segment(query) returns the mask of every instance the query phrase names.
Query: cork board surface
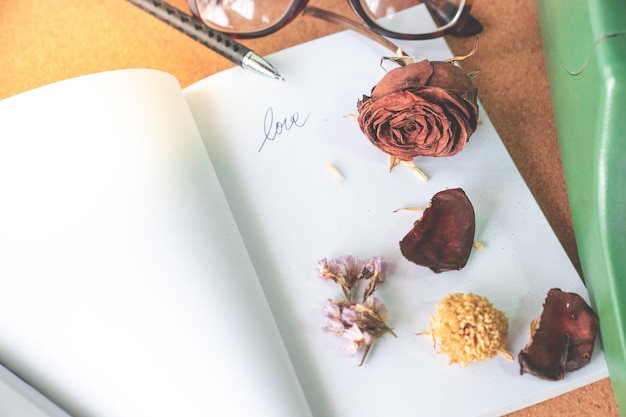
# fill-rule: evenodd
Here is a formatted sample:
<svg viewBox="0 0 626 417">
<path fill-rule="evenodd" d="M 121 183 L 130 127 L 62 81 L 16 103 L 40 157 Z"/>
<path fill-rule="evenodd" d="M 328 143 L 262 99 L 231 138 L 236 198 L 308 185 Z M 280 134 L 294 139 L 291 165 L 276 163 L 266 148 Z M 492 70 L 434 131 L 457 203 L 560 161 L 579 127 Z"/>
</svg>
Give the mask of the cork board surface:
<svg viewBox="0 0 626 417">
<path fill-rule="evenodd" d="M 139 67 L 159 69 L 175 75 L 183 87 L 219 71 L 233 67 L 232 63 L 123 0 L 57 0 L 50 2 L 31 0 L 0 0 L 0 99 L 37 87 L 76 76 L 107 70 Z M 524 178 L 576 268 L 580 271 L 554 123 L 535 3 L 522 0 L 500 2 L 477 0 L 472 12 L 484 25 L 477 53 L 462 64 L 467 71 L 481 70 L 476 82 L 482 104 Z M 517 417 L 544 416 L 556 417 L 577 415 L 604 417 L 619 416 L 610 382 L 606 379 L 509 415 Z M 324 22 L 301 16 L 289 26 L 268 37 L 242 42 L 260 54 L 264 55 L 334 32 L 337 28 Z M 355 18 L 347 2 L 328 0 L 311 0 L 309 4 L 337 12 Z M 475 40 L 448 38 L 448 43 L 455 54 L 462 55 L 470 51 Z M 185 0 L 169 0 L 172 5 L 188 11 Z"/>
</svg>

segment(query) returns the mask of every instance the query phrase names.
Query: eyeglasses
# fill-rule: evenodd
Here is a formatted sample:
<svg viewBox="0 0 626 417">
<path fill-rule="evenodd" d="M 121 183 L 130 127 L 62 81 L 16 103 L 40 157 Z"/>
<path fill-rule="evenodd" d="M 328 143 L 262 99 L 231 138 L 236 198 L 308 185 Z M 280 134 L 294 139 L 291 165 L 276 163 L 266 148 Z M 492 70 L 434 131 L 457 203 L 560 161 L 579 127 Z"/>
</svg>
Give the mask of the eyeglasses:
<svg viewBox="0 0 626 417">
<path fill-rule="evenodd" d="M 347 0 L 352 9 L 370 29 L 381 35 L 393 38 L 408 40 L 432 39 L 446 35 L 461 36 L 473 36 L 481 32 L 483 27 L 480 22 L 469 14 L 474 0 Z M 250 38 L 266 36 L 280 29 L 289 23 L 305 9 L 309 0 L 268 0 L 264 1 L 246 0 L 188 0 L 189 7 L 195 17 L 214 29 L 238 38 Z"/>
</svg>

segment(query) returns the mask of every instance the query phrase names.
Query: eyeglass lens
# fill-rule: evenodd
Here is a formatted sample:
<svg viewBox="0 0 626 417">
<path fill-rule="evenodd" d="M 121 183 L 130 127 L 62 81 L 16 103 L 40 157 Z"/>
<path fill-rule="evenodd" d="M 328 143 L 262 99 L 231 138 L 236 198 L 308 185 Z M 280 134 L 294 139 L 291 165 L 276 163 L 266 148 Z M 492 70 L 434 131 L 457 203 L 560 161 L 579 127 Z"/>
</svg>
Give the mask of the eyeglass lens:
<svg viewBox="0 0 626 417">
<path fill-rule="evenodd" d="M 238 34 L 244 34 L 262 31 L 274 26 L 283 19 L 290 9 L 294 0 L 195 0 L 195 4 L 197 12 L 203 21 L 208 25 L 216 30 L 227 33 Z"/>
<path fill-rule="evenodd" d="M 434 33 L 452 26 L 459 20 L 465 0 L 360 0 L 360 5 L 367 18 L 363 19 L 373 27 L 377 26 L 391 32 L 410 35 L 417 35 Z"/>
<path fill-rule="evenodd" d="M 402 34 L 410 34 L 415 35 L 433 33 L 454 25 L 460 16 L 465 0 L 361 0 L 355 9 L 372 29 L 376 30 L 376 26 L 385 30 Z M 234 34 L 246 35 L 250 33 L 266 31 L 271 28 L 278 29 L 301 2 L 296 0 L 190 0 L 199 16 L 206 24 L 219 31 Z"/>
</svg>

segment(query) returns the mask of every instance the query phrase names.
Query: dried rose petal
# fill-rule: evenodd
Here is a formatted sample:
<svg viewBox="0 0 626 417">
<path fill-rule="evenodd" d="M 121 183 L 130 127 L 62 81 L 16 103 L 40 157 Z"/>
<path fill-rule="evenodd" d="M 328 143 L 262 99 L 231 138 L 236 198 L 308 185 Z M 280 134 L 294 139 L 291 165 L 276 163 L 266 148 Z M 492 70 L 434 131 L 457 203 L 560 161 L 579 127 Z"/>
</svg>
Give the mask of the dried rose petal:
<svg viewBox="0 0 626 417">
<path fill-rule="evenodd" d="M 521 374 L 528 373 L 544 379 L 553 380 L 559 380 L 565 378 L 565 373 L 576 370 L 586 365 L 590 362 L 599 325 L 598 317 L 584 299 L 577 294 L 565 292 L 555 288 L 548 292 L 540 318 L 534 322 L 531 331 L 531 341 L 518 355 Z"/>
<path fill-rule="evenodd" d="M 449 62 L 423 60 L 418 62 L 394 69 L 387 73 L 372 90 L 372 98 L 377 98 L 393 92 L 401 91 L 423 86 L 434 86 L 442 89 L 459 91 L 474 92 L 476 89 L 468 75 L 459 67 Z"/>
<path fill-rule="evenodd" d="M 424 60 L 389 71 L 372 90 L 371 97 L 365 96 L 357 104 L 359 126 L 368 139 L 377 147 L 392 157 L 408 162 L 417 156 L 431 156 L 438 157 L 454 155 L 462 150 L 472 133 L 476 130 L 478 118 L 477 91 L 470 78 L 457 66 L 451 63 Z"/>
<path fill-rule="evenodd" d="M 415 222 L 413 227 L 400 243 L 401 253 L 410 261 L 420 265 L 428 267 L 436 273 L 452 270 L 459 270 L 466 265 L 473 245 L 475 229 L 475 215 L 473 207 L 464 191 L 460 188 L 443 190 L 434 195 L 429 206 L 425 209 L 421 218 Z"/>
</svg>

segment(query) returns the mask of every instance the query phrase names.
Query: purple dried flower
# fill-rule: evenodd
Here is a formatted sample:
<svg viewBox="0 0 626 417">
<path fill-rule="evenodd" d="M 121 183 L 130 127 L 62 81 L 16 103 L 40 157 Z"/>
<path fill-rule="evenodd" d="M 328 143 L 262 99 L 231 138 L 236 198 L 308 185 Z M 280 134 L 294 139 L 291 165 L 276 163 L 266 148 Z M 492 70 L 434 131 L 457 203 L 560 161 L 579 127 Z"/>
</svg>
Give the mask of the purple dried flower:
<svg viewBox="0 0 626 417">
<path fill-rule="evenodd" d="M 335 274 L 328 262 L 327 258 L 323 258 L 318 261 L 318 274 L 321 278 L 331 280 L 339 284 L 342 284 L 343 278 L 339 275 Z"/>
<path fill-rule="evenodd" d="M 339 305 L 344 303 L 337 302 L 331 299 L 328 299 L 322 310 L 325 317 L 332 319 L 340 319 L 341 317 L 341 306 L 342 305 Z"/>
<path fill-rule="evenodd" d="M 363 275 L 366 270 L 363 262 L 354 256 L 349 255 L 327 261 L 326 257 L 318 261 L 318 273 L 321 278 L 330 280 L 340 285 L 347 299 L 351 299 L 352 290 L 357 281 L 363 278 Z"/>
<path fill-rule="evenodd" d="M 358 326 L 354 325 L 344 332 L 343 336 L 346 341 L 344 347 L 346 351 L 350 356 L 354 356 L 361 348 L 368 347 L 376 340 L 371 334 L 367 332 L 363 332 Z"/>
<path fill-rule="evenodd" d="M 378 256 L 370 258 L 366 263 L 365 267 L 368 272 L 368 277 L 369 281 L 365 289 L 363 299 L 365 300 L 371 296 L 375 291 L 380 283 L 383 283 L 386 279 L 386 275 L 387 265 L 382 257 Z"/>
<path fill-rule="evenodd" d="M 342 309 L 341 319 L 349 325 L 356 325 L 363 330 L 370 331 L 376 334 L 381 333 L 382 336 L 388 329 L 385 322 L 388 317 L 388 311 L 384 304 L 381 301 L 374 297 L 369 297 L 364 304 L 355 304 Z"/>
<path fill-rule="evenodd" d="M 321 278 L 330 280 L 340 285 L 346 298 L 343 302 L 328 299 L 322 311 L 326 319 L 326 324 L 323 328 L 324 332 L 343 337 L 346 341 L 345 350 L 353 356 L 359 349 L 364 348 L 364 352 L 359 366 L 363 364 L 369 350 L 374 341 L 387 333 L 391 333 L 396 338 L 395 332 L 385 324 L 388 317 L 388 311 L 386 307 L 379 299 L 371 296 L 379 284 L 385 281 L 387 266 L 382 257 L 373 257 L 364 262 L 353 256 L 345 256 L 328 261 L 325 257 L 318 261 L 318 274 Z M 364 290 L 363 303 L 359 304 L 352 301 L 352 293 L 359 280 L 369 280 Z"/>
<path fill-rule="evenodd" d="M 336 270 L 343 275 L 347 277 L 351 277 L 351 279 L 356 280 L 362 276 L 364 265 L 362 261 L 352 255 L 348 255 L 335 259 L 331 262 Z"/>
<path fill-rule="evenodd" d="M 346 302 L 336 302 L 330 299 L 328 299 L 322 311 L 327 320 L 326 325 L 323 329 L 324 332 L 333 334 L 338 335 L 342 335 L 346 331 L 349 326 L 342 319 L 342 310 Z"/>
<path fill-rule="evenodd" d="M 321 329 L 326 333 L 335 334 L 333 335 L 341 336 L 346 330 L 345 323 L 340 320 L 331 319 L 327 319 L 326 326 L 325 326 Z"/>
<path fill-rule="evenodd" d="M 387 265 L 382 256 L 371 257 L 366 263 L 365 268 L 369 271 L 372 276 L 372 278 L 376 278 L 378 282 L 384 282 L 386 278 Z"/>
<path fill-rule="evenodd" d="M 364 305 L 371 310 L 385 323 L 388 318 L 389 314 L 388 310 L 385 305 L 378 298 L 374 297 L 370 297 L 366 299 Z"/>
</svg>

